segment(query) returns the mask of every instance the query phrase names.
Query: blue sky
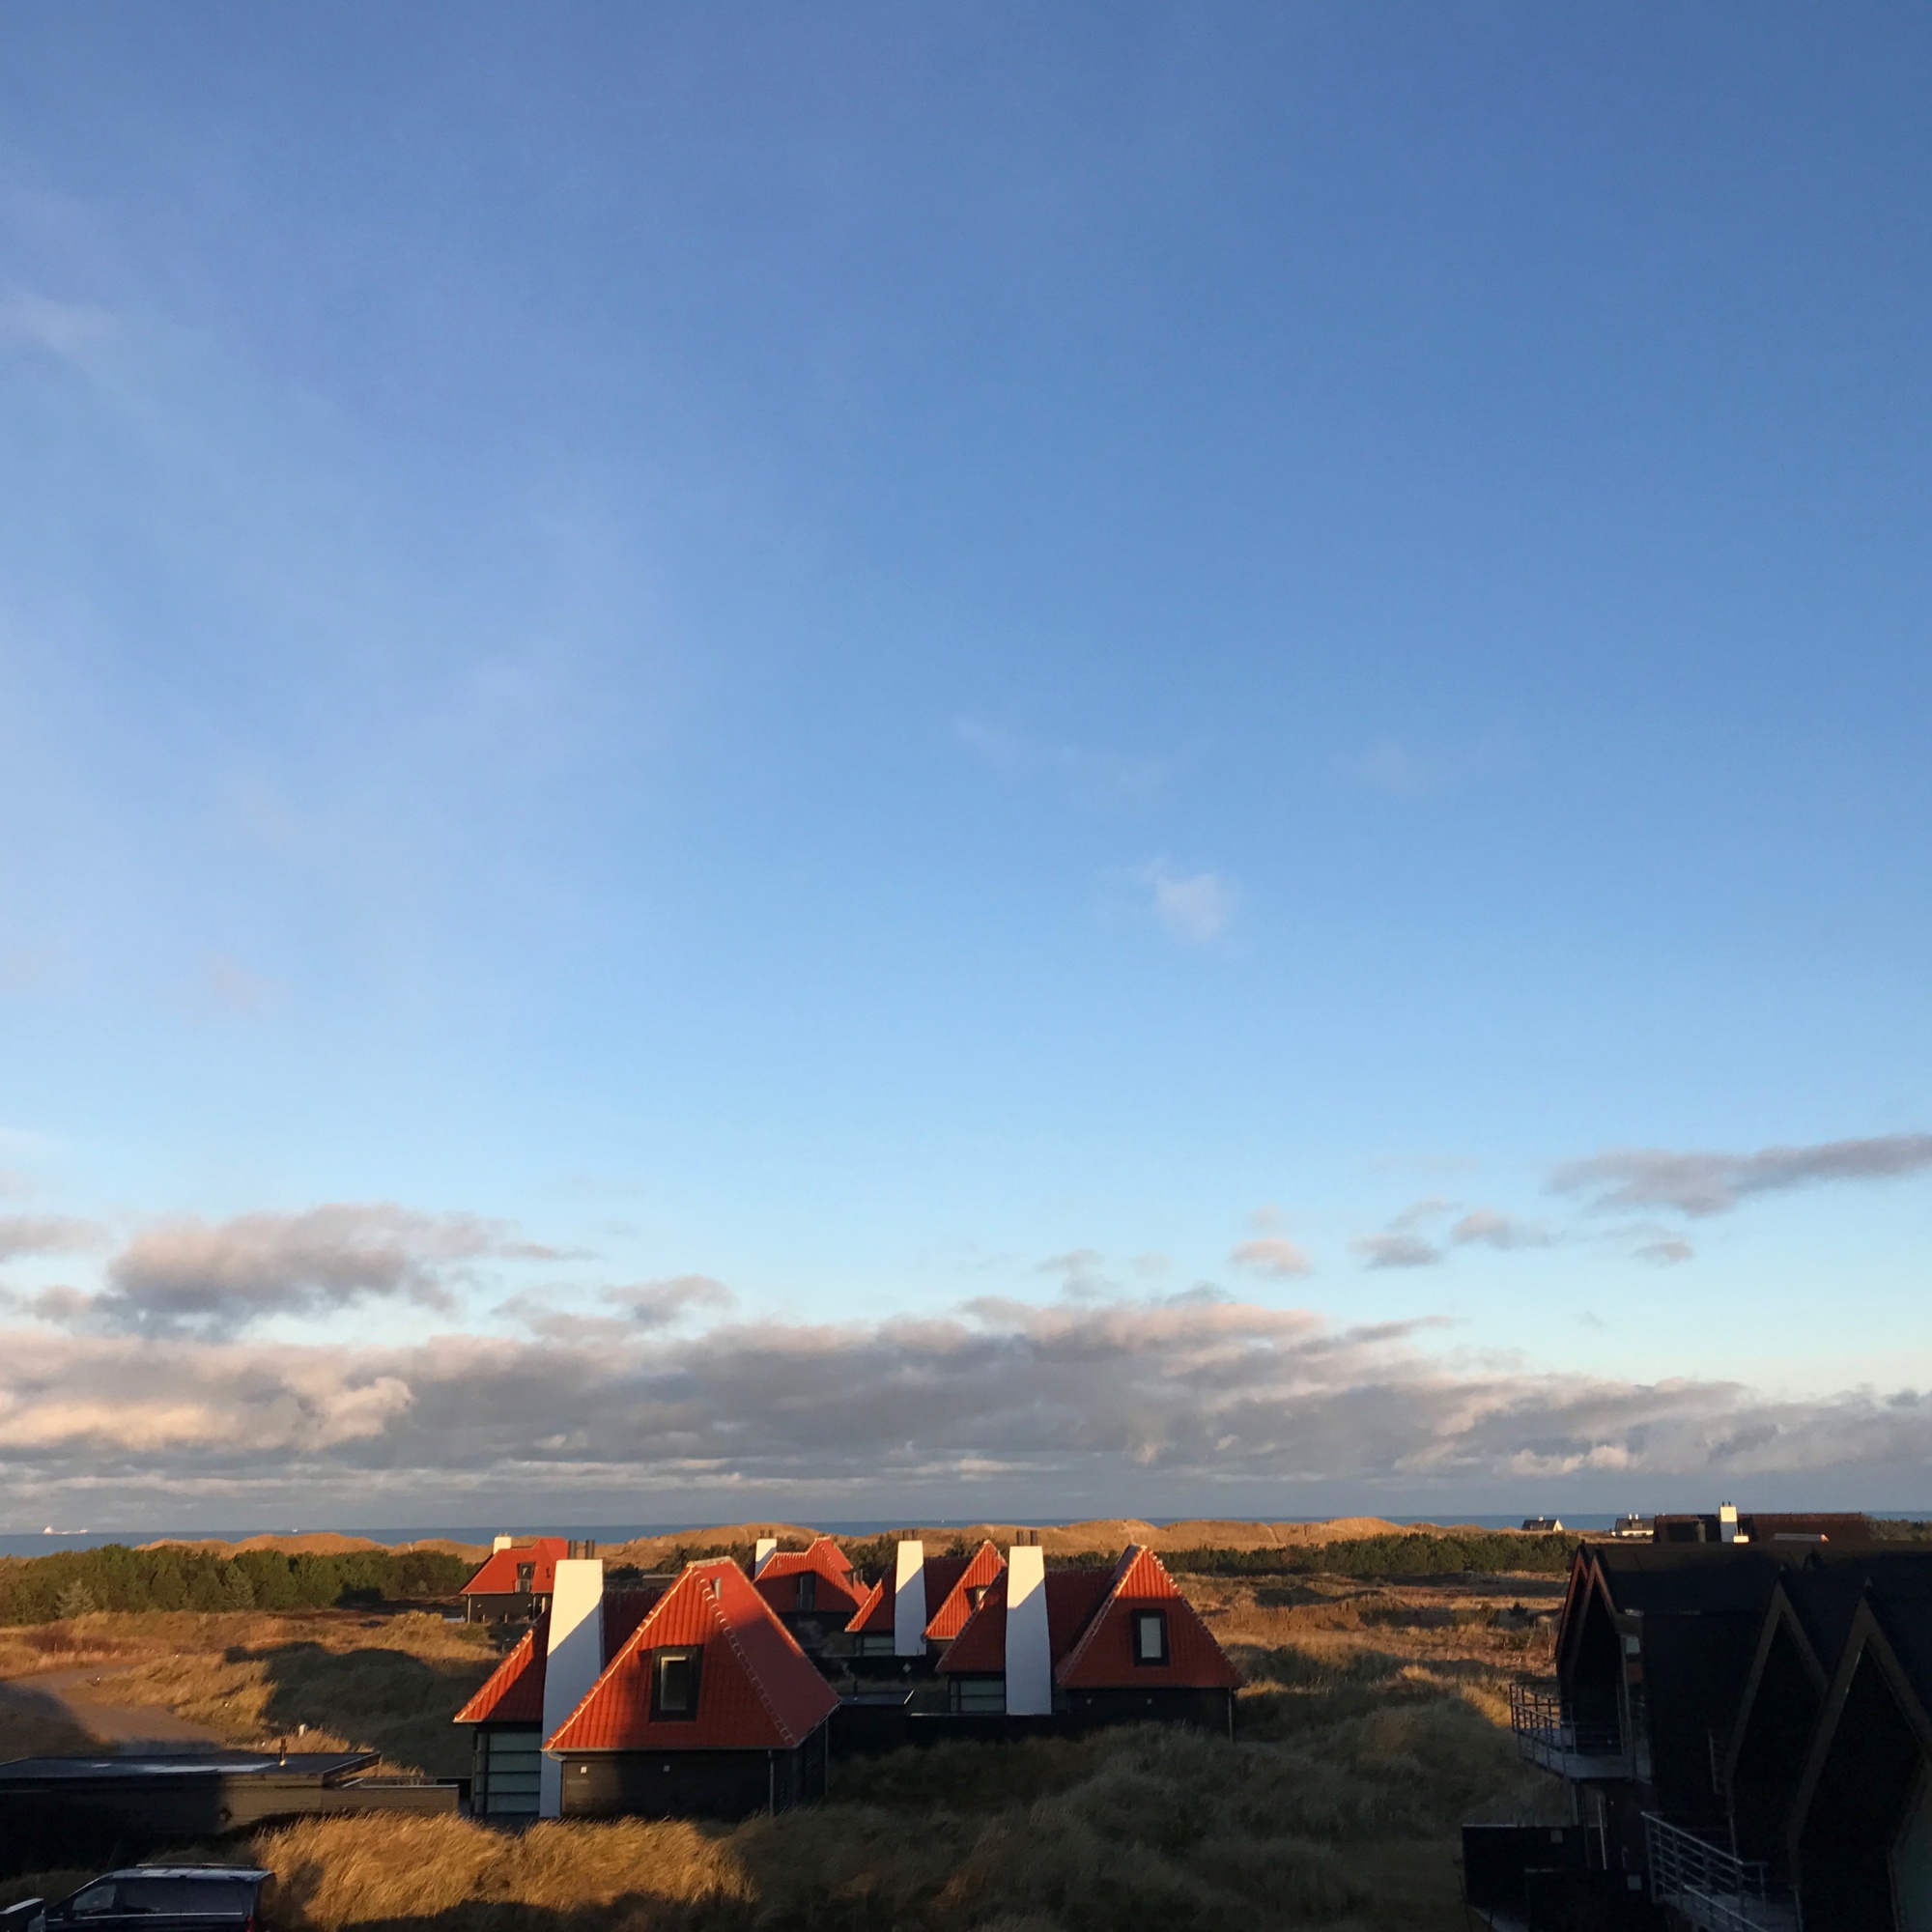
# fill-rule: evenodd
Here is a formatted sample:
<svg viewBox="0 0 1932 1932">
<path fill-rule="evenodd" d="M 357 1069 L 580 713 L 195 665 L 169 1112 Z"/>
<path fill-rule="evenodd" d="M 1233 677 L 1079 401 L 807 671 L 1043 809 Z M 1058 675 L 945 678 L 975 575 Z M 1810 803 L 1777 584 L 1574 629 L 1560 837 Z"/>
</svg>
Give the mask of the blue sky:
<svg viewBox="0 0 1932 1932">
<path fill-rule="evenodd" d="M 349 9 L 312 17 L 196 5 L 149 14 L 11 9 L 0 91 L 0 1264 L 21 1364 L 0 1394 L 0 1448 L 23 1509 L 279 1520 L 288 1502 L 410 1520 L 449 1496 L 645 1520 L 740 1500 L 873 1515 L 927 1502 L 1051 1517 L 1062 1492 L 1109 1509 L 1647 1505 L 1725 1487 L 1932 1508 L 1932 1110 L 1927 941 L 1932 24 L 1910 10 L 1149 9 Z M 1346 1428 L 1284 1447 L 1307 1401 L 1296 1310 L 1349 1361 L 1322 1400 L 1441 1398 L 1412 1442 Z M 1053 1350 L 1108 1335 L 1161 1435 L 1129 1442 L 1056 1389 Z M 695 1388 L 717 1429 L 778 1405 L 802 1354 L 826 1368 L 826 1415 L 750 1453 L 658 1425 Z M 425 1418 L 486 1361 L 549 1403 L 445 1462 Z M 333 1389 L 360 1422 L 231 1426 L 235 1378 Z M 929 1421 L 861 1450 L 825 1435 L 880 1376 L 931 1396 Z M 1208 1334 L 1228 1325 L 1271 1420 L 1222 1429 Z M 110 1414 L 165 1361 L 199 1420 Z M 1492 1419 L 1465 1457 L 1431 1460 L 1460 1402 Z M 959 1380 L 990 1374 L 1032 1392 L 990 1407 Z"/>
</svg>

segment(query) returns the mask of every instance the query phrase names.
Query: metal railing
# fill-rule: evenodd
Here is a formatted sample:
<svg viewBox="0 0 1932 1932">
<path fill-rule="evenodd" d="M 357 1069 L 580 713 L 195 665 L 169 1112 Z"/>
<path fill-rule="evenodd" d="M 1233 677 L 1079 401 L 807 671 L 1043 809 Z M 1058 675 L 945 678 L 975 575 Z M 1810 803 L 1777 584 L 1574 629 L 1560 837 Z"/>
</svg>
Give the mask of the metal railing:
<svg viewBox="0 0 1932 1932">
<path fill-rule="evenodd" d="M 1511 1686 L 1511 1724 L 1521 1758 L 1568 1777 L 1629 1776 L 1631 1770 L 1630 1755 L 1617 1725 L 1580 1723 L 1567 1714 L 1558 1694 L 1520 1683 Z"/>
<path fill-rule="evenodd" d="M 1652 1898 L 1670 1908 L 1690 1925 L 1713 1932 L 1800 1932 L 1801 1920 L 1796 1903 L 1785 1889 L 1771 1883 L 1765 1863 L 1742 1859 L 1654 1813 L 1645 1813 L 1646 1849 Z"/>
</svg>

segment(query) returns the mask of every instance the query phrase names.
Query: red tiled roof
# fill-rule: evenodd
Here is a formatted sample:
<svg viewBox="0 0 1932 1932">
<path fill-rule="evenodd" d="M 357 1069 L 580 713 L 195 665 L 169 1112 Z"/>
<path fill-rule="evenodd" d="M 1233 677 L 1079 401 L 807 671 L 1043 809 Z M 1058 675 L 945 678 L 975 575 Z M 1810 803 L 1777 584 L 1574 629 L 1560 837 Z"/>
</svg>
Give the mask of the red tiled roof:
<svg viewBox="0 0 1932 1932">
<path fill-rule="evenodd" d="M 540 1723 L 550 1622 L 547 1612 L 534 1623 L 479 1690 L 455 1716 L 456 1723 L 505 1722 Z"/>
<path fill-rule="evenodd" d="M 452 1721 L 460 1723 L 541 1723 L 551 1616 L 544 1612 Z M 608 1663 L 663 1593 L 661 1585 L 642 1589 L 607 1591 L 601 1602 L 601 1655 Z"/>
<path fill-rule="evenodd" d="M 462 1594 L 515 1594 L 518 1590 L 517 1574 L 520 1564 L 533 1564 L 532 1593 L 549 1594 L 554 1589 L 554 1564 L 568 1555 L 569 1540 L 561 1538 L 537 1538 L 531 1543 L 493 1551 L 464 1587 Z"/>
<path fill-rule="evenodd" d="M 892 1634 L 895 1631 L 895 1574 L 889 1571 L 865 1598 L 851 1621 L 846 1626 L 847 1633 Z M 930 1608 L 944 1601 L 967 1567 L 968 1558 L 940 1556 L 924 1558 L 923 1566 L 926 1605 Z"/>
<path fill-rule="evenodd" d="M 1044 1577 L 1051 1656 L 1056 1662 L 1073 1646 L 1108 1592 L 1115 1573 L 1095 1567 L 1048 1571 Z M 1009 1573 L 1003 1568 L 977 1611 L 972 1612 L 960 1633 L 945 1652 L 937 1667 L 942 1673 L 1004 1673 L 1006 1669 L 1006 1620 Z"/>
<path fill-rule="evenodd" d="M 847 1634 L 892 1634 L 894 1630 L 894 1607 L 893 1597 L 886 1587 L 887 1578 L 873 1584 L 845 1627 Z"/>
<path fill-rule="evenodd" d="M 1068 1689 L 1154 1688 L 1238 1689 L 1241 1679 L 1202 1619 L 1179 1590 L 1152 1549 L 1130 1547 L 1117 1565 L 1107 1596 L 1070 1649 L 1062 1658 L 1056 1645 L 1056 1682 Z M 1156 1665 L 1136 1662 L 1132 1649 L 1132 1614 L 1137 1609 L 1160 1609 L 1166 1616 L 1168 1662 Z"/>
<path fill-rule="evenodd" d="M 996 1545 L 986 1540 L 969 1560 L 944 1559 L 950 1569 L 956 1567 L 959 1573 L 940 1593 L 934 1565 L 927 1565 L 927 1605 L 933 1606 L 924 1633 L 925 1638 L 944 1642 L 959 1635 L 973 1610 L 972 1590 L 989 1587 L 1003 1572 L 1006 1564 Z"/>
<path fill-rule="evenodd" d="M 798 1577 L 809 1573 L 818 1577 L 813 1609 L 828 1615 L 848 1614 L 859 1608 L 861 1594 L 850 1561 L 833 1539 L 819 1536 L 805 1552 L 774 1552 L 753 1581 L 760 1595 L 780 1614 L 798 1612 Z"/>
<path fill-rule="evenodd" d="M 795 1747 L 838 1708 L 838 1697 L 737 1565 L 723 1559 L 689 1565 L 612 1657 L 593 1689 L 545 1744 L 554 1750 L 670 1750 Z M 660 1647 L 703 1647 L 696 1719 L 654 1720 L 651 1716 L 651 1653 Z"/>
</svg>

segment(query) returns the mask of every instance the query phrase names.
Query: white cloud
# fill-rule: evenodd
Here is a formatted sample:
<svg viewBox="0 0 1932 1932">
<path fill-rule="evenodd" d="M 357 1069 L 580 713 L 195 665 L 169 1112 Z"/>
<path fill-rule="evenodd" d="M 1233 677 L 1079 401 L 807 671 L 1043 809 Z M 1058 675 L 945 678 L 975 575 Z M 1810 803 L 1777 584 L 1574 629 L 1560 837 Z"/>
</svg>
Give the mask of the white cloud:
<svg viewBox="0 0 1932 1932">
<path fill-rule="evenodd" d="M 994 773 L 1012 780 L 1042 779 L 1059 784 L 1082 803 L 1101 807 L 1133 803 L 1163 789 L 1187 765 L 1187 756 L 1178 753 L 1130 754 L 1062 741 L 1044 740 L 966 716 L 954 722 L 954 739 Z"/>
<path fill-rule="evenodd" d="M 1240 1243 L 1230 1253 L 1231 1264 L 1252 1272 L 1277 1278 L 1291 1278 L 1304 1276 L 1312 1272 L 1313 1264 L 1304 1250 L 1296 1243 L 1283 1236 L 1264 1235 Z"/>
<path fill-rule="evenodd" d="M 1505 1251 L 1550 1246 L 1556 1236 L 1540 1223 L 1530 1223 L 1488 1208 L 1477 1208 L 1463 1214 L 1449 1231 L 1449 1239 L 1458 1246 L 1478 1243 Z"/>
<path fill-rule="evenodd" d="M 573 1343 L 624 1342 L 641 1331 L 664 1331 L 697 1310 L 721 1311 L 733 1305 L 736 1297 L 723 1283 L 704 1275 L 689 1275 L 604 1289 L 599 1299 L 617 1314 L 586 1313 L 559 1303 L 554 1295 L 538 1290 L 526 1291 L 498 1304 L 496 1312 L 520 1321 L 532 1333 L 551 1340 Z"/>
<path fill-rule="evenodd" d="M 1443 1261 L 1442 1251 L 1428 1239 L 1414 1234 L 1390 1232 L 1357 1237 L 1350 1244 L 1352 1249 L 1366 1258 L 1367 1264 L 1372 1268 L 1410 1268 L 1434 1265 Z"/>
<path fill-rule="evenodd" d="M 1653 1265 L 1665 1266 L 1674 1265 L 1692 1259 L 1695 1252 L 1690 1242 L 1678 1236 L 1671 1236 L 1647 1243 L 1634 1251 L 1634 1258 Z"/>
<path fill-rule="evenodd" d="M 1434 774 L 1415 753 L 1393 739 L 1383 738 L 1360 756 L 1343 761 L 1343 772 L 1364 786 L 1395 798 L 1412 798 L 1428 788 L 1434 781 Z"/>
<path fill-rule="evenodd" d="M 78 362 L 114 333 L 115 325 L 113 315 L 96 306 L 27 295 L 0 300 L 0 339 L 29 344 L 63 360 Z"/>
<path fill-rule="evenodd" d="M 60 1215 L 0 1215 L 0 1263 L 23 1256 L 77 1252 L 99 1246 L 107 1237 L 105 1230 L 97 1222 Z"/>
<path fill-rule="evenodd" d="M 1142 868 L 1140 879 L 1151 891 L 1153 912 L 1170 934 L 1184 943 L 1201 947 L 1211 943 L 1225 932 L 1234 915 L 1238 893 L 1231 880 L 1211 870 L 1183 875 L 1158 860 Z"/>
<path fill-rule="evenodd" d="M 1668 1208 L 1698 1218 L 1732 1211 L 1747 1197 L 1831 1182 L 1906 1178 L 1932 1171 L 1932 1133 L 1906 1133 L 1793 1147 L 1776 1147 L 1749 1153 L 1635 1149 L 1615 1150 L 1560 1165 L 1552 1172 L 1549 1184 L 1556 1193 L 1592 1193 L 1594 1208 Z"/>
<path fill-rule="evenodd" d="M 190 1218 L 158 1224 L 137 1235 L 109 1264 L 106 1289 L 88 1303 L 84 1319 L 99 1326 L 155 1335 L 230 1335 L 270 1316 L 318 1316 L 367 1299 L 402 1299 L 443 1310 L 456 1305 L 451 1287 L 479 1260 L 561 1260 L 559 1253 L 521 1240 L 508 1224 L 469 1214 L 429 1214 L 385 1204 L 330 1204 L 301 1212 L 258 1212 L 213 1224 Z"/>
</svg>

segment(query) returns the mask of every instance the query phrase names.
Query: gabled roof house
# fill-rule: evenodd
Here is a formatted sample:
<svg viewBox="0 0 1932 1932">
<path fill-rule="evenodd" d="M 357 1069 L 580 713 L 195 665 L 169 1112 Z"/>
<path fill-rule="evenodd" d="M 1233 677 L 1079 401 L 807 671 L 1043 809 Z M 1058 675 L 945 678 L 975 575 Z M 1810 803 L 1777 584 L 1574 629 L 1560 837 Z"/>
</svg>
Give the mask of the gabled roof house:
<svg viewBox="0 0 1932 1932">
<path fill-rule="evenodd" d="M 1932 1550 L 1857 1566 L 1858 1597 L 1827 1689 L 1785 1828 L 1785 1850 L 1804 1927 L 1810 1932 L 1917 1932 L 1932 1923 Z"/>
<path fill-rule="evenodd" d="M 865 1593 L 848 1558 L 834 1538 L 819 1536 L 803 1551 L 763 1550 L 756 1559 L 753 1581 L 757 1592 L 801 1641 L 817 1648 L 826 1633 L 842 1629 L 860 1605 Z"/>
<path fill-rule="evenodd" d="M 830 1719 L 839 1701 L 766 1599 L 735 1563 L 723 1559 L 691 1564 L 650 1607 L 573 1709 L 549 1734 L 544 1751 L 560 1766 L 560 1816 L 702 1816 L 735 1818 L 817 1798 L 824 1793 Z"/>
<path fill-rule="evenodd" d="M 971 1556 L 925 1556 L 922 1544 L 903 1541 L 898 1547 L 902 1554 L 893 1574 L 881 1577 L 865 1596 L 846 1626 L 856 1660 L 921 1658 L 953 1640 L 1006 1566 L 997 1546 L 986 1540 Z M 908 1639 L 905 1651 L 898 1649 L 901 1639 Z"/>
<path fill-rule="evenodd" d="M 1569 1779 L 1580 1831 L 1575 1850 L 1577 1883 L 1626 1887 L 1678 1924 L 1782 1932 L 1925 1932 L 1932 1927 L 1932 1550 L 1860 1541 L 1856 1519 L 1741 1518 L 1727 1506 L 1717 1520 L 1751 1523 L 1738 1535 L 1629 1547 L 1585 1544 L 1576 1554 L 1558 1637 L 1556 1696 L 1520 1685 L 1513 1694 L 1513 1721 L 1523 1755 Z M 1521 1836 L 1518 1890 L 1529 1866 L 1558 1862 L 1542 1827 L 1466 1829 L 1465 1876 L 1472 1907 L 1504 1902 L 1477 1896 L 1471 1837 Z"/>
<path fill-rule="evenodd" d="M 958 1715 L 1064 1716 L 1082 1722 L 1184 1721 L 1231 1736 L 1239 1674 L 1152 1550 L 1131 1545 L 1111 1568 L 1094 1566 L 1046 1571 L 1038 1547 L 1016 1548 L 940 1661 L 939 1673 L 948 1682 L 950 1708 Z"/>
<path fill-rule="evenodd" d="M 519 1540 L 499 1535 L 491 1553 L 462 1589 L 467 1621 L 531 1620 L 549 1607 L 554 1588 L 555 1566 L 559 1561 L 586 1559 L 595 1556 L 595 1544 L 557 1537 L 537 1537 Z"/>
<path fill-rule="evenodd" d="M 544 1714 L 552 1623 L 546 1609 L 453 1719 L 472 1730 L 471 1815 L 508 1820 L 532 1819 L 539 1815 Z M 598 1605 L 598 1667 L 613 1656 L 659 1597 L 663 1585 L 603 1593 Z"/>
</svg>

